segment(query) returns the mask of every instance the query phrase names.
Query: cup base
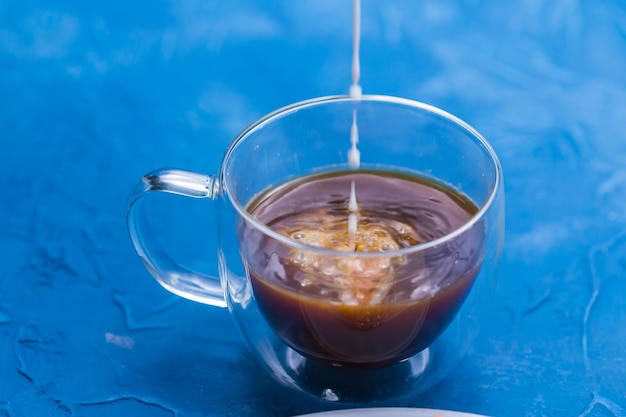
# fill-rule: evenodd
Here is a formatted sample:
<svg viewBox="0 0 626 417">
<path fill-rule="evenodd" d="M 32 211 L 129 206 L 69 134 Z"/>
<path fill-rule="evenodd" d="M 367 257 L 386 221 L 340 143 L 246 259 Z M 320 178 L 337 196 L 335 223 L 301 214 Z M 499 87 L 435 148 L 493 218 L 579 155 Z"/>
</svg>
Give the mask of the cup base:
<svg viewBox="0 0 626 417">
<path fill-rule="evenodd" d="M 248 328 L 248 345 L 256 355 L 259 362 L 275 380 L 285 387 L 325 402 L 360 405 L 375 403 L 379 405 L 389 404 L 407 398 L 414 398 L 440 382 L 459 362 L 468 352 L 471 332 L 461 332 L 461 323 L 458 316 L 447 328 L 429 347 L 401 362 L 383 367 L 358 369 L 337 367 L 306 357 L 285 344 L 272 333 L 255 308 L 247 310 L 248 317 L 234 315 L 242 319 L 247 319 L 247 324 L 256 323 Z M 235 314 L 245 312 L 235 310 Z"/>
<path fill-rule="evenodd" d="M 410 391 L 414 393 L 417 385 L 421 385 L 431 361 L 430 349 L 426 349 L 410 358 L 399 363 L 385 367 L 373 369 L 346 369 L 323 364 L 307 358 L 288 347 L 285 352 L 285 362 L 288 372 L 294 377 L 294 383 L 300 390 L 325 401 L 336 402 L 361 403 L 388 400 L 401 396 Z"/>
</svg>

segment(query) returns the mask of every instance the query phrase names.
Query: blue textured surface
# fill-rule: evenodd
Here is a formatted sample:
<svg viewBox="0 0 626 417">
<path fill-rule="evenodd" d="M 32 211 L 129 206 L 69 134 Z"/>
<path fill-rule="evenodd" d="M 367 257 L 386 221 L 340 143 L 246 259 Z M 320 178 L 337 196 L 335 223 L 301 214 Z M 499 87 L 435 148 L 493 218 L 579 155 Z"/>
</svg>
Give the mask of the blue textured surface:
<svg viewBox="0 0 626 417">
<path fill-rule="evenodd" d="M 288 393 L 263 374 L 246 350 L 226 311 L 181 300 L 163 290 L 146 272 L 131 247 L 125 228 L 125 201 L 139 176 L 156 167 L 173 166 L 209 173 L 216 172 L 221 155 L 234 135 L 257 117 L 283 105 L 311 97 L 347 92 L 350 83 L 351 1 L 258 1 L 0 1 L 0 356 L 0 416 L 285 416 L 321 410 L 329 406 Z M 490 140 L 502 159 L 507 191 L 507 234 L 492 321 L 485 323 L 480 350 L 431 392 L 399 405 L 447 408 L 501 416 L 626 416 L 626 11 L 624 0 L 485 1 L 473 0 L 381 1 L 363 0 L 362 77 L 363 92 L 398 95 L 434 104 L 468 121 Z M 165 204 L 201 215 L 208 205 L 168 200 Z M 184 239 L 211 225 L 181 222 L 179 229 Z"/>
</svg>

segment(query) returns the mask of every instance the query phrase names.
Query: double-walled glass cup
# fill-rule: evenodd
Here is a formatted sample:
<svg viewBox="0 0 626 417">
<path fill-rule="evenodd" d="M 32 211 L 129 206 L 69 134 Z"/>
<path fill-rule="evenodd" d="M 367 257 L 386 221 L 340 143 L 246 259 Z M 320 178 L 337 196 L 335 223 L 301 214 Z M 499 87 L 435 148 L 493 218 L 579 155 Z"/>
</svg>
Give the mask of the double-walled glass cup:
<svg viewBox="0 0 626 417">
<path fill-rule="evenodd" d="M 256 121 L 237 136 L 227 150 L 217 175 L 208 175 L 179 170 L 158 170 L 144 176 L 129 199 L 128 226 L 133 245 L 146 267 L 159 283 L 177 295 L 214 306 L 227 307 L 250 350 L 272 377 L 285 386 L 330 401 L 361 402 L 381 401 L 423 391 L 440 381 L 471 350 L 496 282 L 496 270 L 504 233 L 504 199 L 501 167 L 492 148 L 480 134 L 461 120 L 441 110 L 419 102 L 388 96 L 336 96 L 314 99 L 287 106 Z M 251 204 L 258 196 L 302 178 L 329 178 L 346 171 L 357 173 L 387 173 L 396 178 L 419 178 L 422 183 L 459 194 L 475 208 L 465 221 L 432 238 L 420 240 L 414 245 L 369 251 L 350 250 L 314 245 L 274 229 L 251 213 Z M 216 206 L 216 234 L 219 277 L 191 270 L 177 263 L 160 245 L 149 227 L 150 205 L 145 196 L 156 191 L 212 200 Z M 355 119 L 359 135 L 360 167 L 348 165 L 352 127 Z M 395 197 L 383 187 L 379 189 L 392 207 Z M 357 185 L 357 196 L 360 187 L 374 187 L 366 181 Z M 350 189 L 341 200 L 349 204 Z M 316 233 L 326 233 L 320 223 Z M 298 211 L 297 203 L 288 210 Z"/>
</svg>

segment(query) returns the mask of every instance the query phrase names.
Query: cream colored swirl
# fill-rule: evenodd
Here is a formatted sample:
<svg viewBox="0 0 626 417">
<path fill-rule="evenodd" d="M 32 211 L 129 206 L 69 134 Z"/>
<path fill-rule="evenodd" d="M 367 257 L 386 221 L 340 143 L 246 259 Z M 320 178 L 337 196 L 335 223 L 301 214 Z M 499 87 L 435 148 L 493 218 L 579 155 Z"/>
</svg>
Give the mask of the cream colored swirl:
<svg viewBox="0 0 626 417">
<path fill-rule="evenodd" d="M 307 214 L 306 219 L 288 228 L 282 228 L 277 230 L 282 234 L 308 246 L 344 252 L 380 252 L 381 256 L 367 257 L 321 254 L 313 250 L 294 249 L 289 261 L 301 270 L 307 278 L 301 284 L 305 286 L 313 284 L 329 286 L 339 293 L 341 302 L 348 305 L 369 305 L 381 302 L 390 289 L 395 277 L 395 269 L 405 261 L 402 255 L 385 256 L 383 253 L 418 244 L 421 240 L 416 230 L 410 225 L 392 219 L 376 220 L 360 214 L 356 234 L 350 233 L 347 223 L 349 219 L 344 216 L 334 216 L 324 210 Z"/>
</svg>

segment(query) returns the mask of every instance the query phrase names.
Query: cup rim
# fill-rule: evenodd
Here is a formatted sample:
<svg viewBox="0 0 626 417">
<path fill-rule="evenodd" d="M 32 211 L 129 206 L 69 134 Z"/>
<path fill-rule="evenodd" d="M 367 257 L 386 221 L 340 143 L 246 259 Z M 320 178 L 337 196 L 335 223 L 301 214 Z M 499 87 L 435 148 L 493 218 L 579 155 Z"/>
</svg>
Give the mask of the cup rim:
<svg viewBox="0 0 626 417">
<path fill-rule="evenodd" d="M 349 95 L 332 95 L 313 98 L 293 103 L 277 109 L 254 121 L 238 134 L 232 142 L 223 158 L 220 169 L 220 185 L 233 206 L 246 222 L 267 236 L 295 249 L 308 251 L 327 256 L 336 256 L 360 258 L 368 258 L 401 256 L 423 251 L 444 245 L 449 242 L 454 240 L 471 229 L 484 217 L 493 204 L 502 185 L 502 168 L 498 157 L 490 143 L 474 128 L 466 122 L 451 113 L 432 105 L 415 100 L 395 96 L 368 94 L 364 94 L 359 97 L 353 97 Z M 438 238 L 411 246 L 383 252 L 349 252 L 310 246 L 292 239 L 277 232 L 252 216 L 228 189 L 225 172 L 229 160 L 240 144 L 244 142 L 249 135 L 275 120 L 295 111 L 328 103 L 346 102 L 347 101 L 359 102 L 363 101 L 391 103 L 427 111 L 435 114 L 455 124 L 476 138 L 486 151 L 495 169 L 495 177 L 493 186 L 484 202 L 478 207 L 478 211 L 466 222 L 461 226 Z"/>
</svg>

